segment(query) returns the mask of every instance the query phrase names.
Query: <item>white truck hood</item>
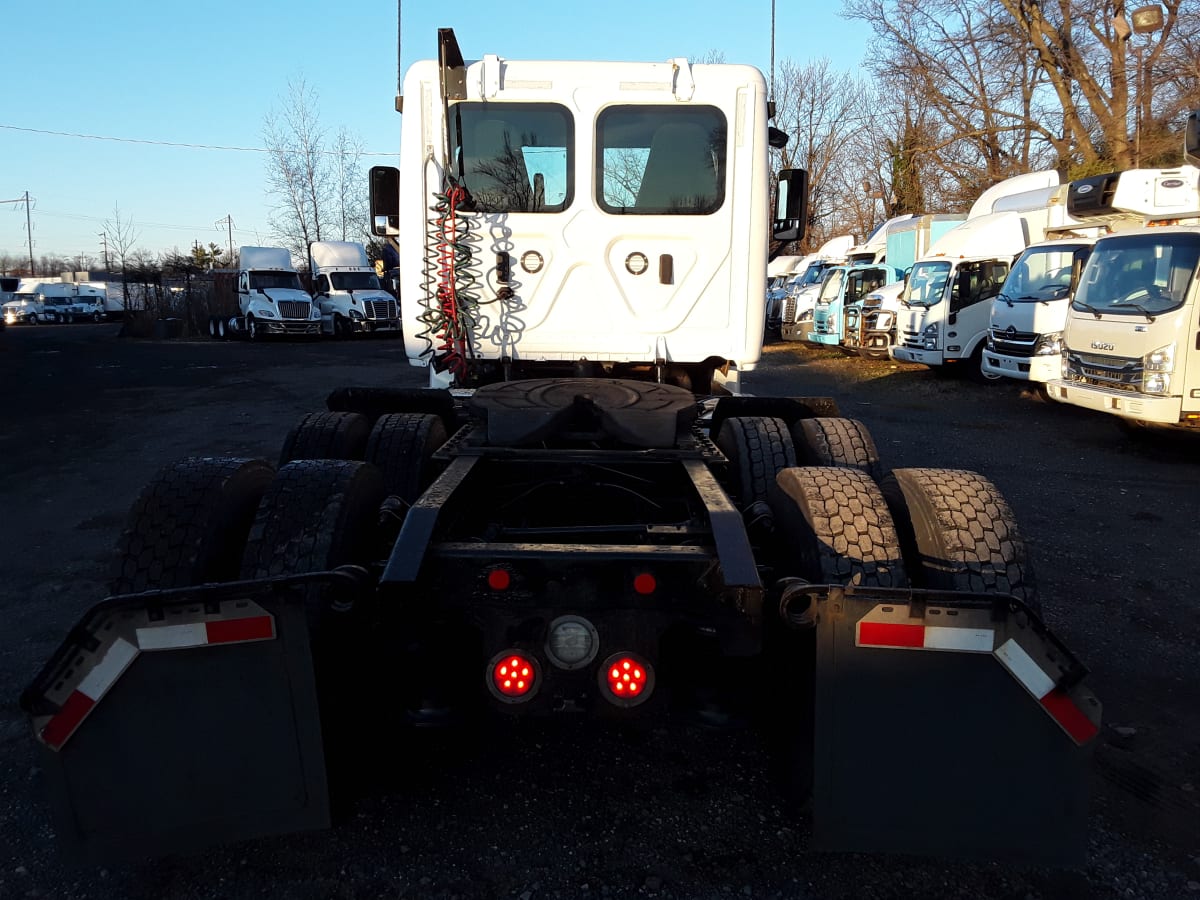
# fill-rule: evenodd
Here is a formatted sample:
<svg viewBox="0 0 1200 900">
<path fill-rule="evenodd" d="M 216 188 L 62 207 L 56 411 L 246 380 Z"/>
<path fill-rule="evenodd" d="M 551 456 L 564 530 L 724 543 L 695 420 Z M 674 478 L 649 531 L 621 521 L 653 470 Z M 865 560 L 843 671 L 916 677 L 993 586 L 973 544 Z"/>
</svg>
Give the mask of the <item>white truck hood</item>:
<svg viewBox="0 0 1200 900">
<path fill-rule="evenodd" d="M 1003 331 L 1011 328 L 1014 332 L 1043 334 L 1062 331 L 1065 323 L 1069 300 L 1065 298 L 1046 302 L 1034 301 L 1014 301 L 1011 307 L 1003 300 L 994 297 L 990 319 L 991 329 Z"/>
</svg>

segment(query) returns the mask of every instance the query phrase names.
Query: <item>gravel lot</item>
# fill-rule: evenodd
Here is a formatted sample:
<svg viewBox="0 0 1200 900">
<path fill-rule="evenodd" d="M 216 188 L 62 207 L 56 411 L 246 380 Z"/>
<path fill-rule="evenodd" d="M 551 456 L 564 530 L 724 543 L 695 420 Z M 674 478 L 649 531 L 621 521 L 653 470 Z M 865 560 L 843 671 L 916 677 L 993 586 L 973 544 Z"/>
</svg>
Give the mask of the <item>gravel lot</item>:
<svg viewBox="0 0 1200 900">
<path fill-rule="evenodd" d="M 1091 847 L 1086 871 L 1063 874 L 990 865 L 810 853 L 805 815 L 786 806 L 766 774 L 766 753 L 755 734 L 663 727 L 646 732 L 605 729 L 590 723 L 535 725 L 489 736 L 486 746 L 430 735 L 405 750 L 385 791 L 359 803 L 332 832 L 274 838 L 182 857 L 103 868 L 71 866 L 56 852 L 29 730 L 15 698 L 80 614 L 102 596 L 112 545 L 138 488 L 162 465 L 189 454 L 275 457 L 287 428 L 340 384 L 420 386 L 423 372 L 407 367 L 400 342 L 388 340 L 274 344 L 125 341 L 113 325 L 9 328 L 0 337 L 0 367 L 5 393 L 0 475 L 0 612 L 0 897 L 121 898 L 629 897 L 936 898 L 1200 898 L 1200 696 L 1195 564 L 1200 503 L 1200 442 L 1131 439 L 1105 417 L 1047 403 L 1017 384 L 977 385 L 886 362 L 873 363 L 791 345 L 773 344 L 746 387 L 757 394 L 833 394 L 846 414 L 868 424 L 887 466 L 933 465 L 980 470 L 994 480 L 1014 508 L 1034 556 L 1047 621 L 1094 671 L 1088 683 L 1105 704 L 1105 729 L 1095 755 Z M 980 773 L 996 792 L 1020 772 Z"/>
</svg>

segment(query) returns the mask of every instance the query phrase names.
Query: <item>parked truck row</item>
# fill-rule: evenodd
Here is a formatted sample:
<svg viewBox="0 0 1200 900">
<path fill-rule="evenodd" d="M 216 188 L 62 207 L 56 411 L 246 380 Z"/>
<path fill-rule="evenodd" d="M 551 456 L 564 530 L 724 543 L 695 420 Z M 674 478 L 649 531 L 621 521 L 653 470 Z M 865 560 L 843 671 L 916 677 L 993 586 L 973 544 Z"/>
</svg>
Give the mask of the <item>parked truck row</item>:
<svg viewBox="0 0 1200 900">
<path fill-rule="evenodd" d="M 871 292 L 856 287 L 852 272 L 867 280 L 874 269 L 848 264 L 831 267 L 822 275 L 809 343 L 932 366 L 954 366 L 981 380 L 1008 378 L 1038 383 L 1051 398 L 1111 413 L 1136 424 L 1198 427 L 1200 397 L 1187 362 L 1198 351 L 1188 319 L 1194 296 L 1190 243 L 1200 222 L 1200 176 L 1196 115 L 1191 115 L 1184 139 L 1185 165 L 1172 168 L 1128 170 L 1059 184 L 1056 172 L 1029 173 L 1002 182 L 983 194 L 965 217 L 913 217 L 884 223 L 886 266 L 903 277 Z M 785 338 L 797 334 L 785 324 Z"/>
<path fill-rule="evenodd" d="M 256 341 L 271 336 L 318 336 L 322 334 L 343 337 L 356 333 L 400 331 L 399 305 L 396 297 L 384 290 L 361 242 L 311 242 L 308 253 L 311 290 L 306 288 L 286 248 L 241 246 L 235 286 L 236 310 L 210 315 L 207 327 L 210 337 L 221 339 L 243 337 Z"/>
<path fill-rule="evenodd" d="M 27 278 L 5 278 L 0 286 L 0 314 L 7 325 L 50 323 L 103 322 L 112 315 L 106 285 L 98 282 L 77 282 L 43 281 Z"/>
</svg>

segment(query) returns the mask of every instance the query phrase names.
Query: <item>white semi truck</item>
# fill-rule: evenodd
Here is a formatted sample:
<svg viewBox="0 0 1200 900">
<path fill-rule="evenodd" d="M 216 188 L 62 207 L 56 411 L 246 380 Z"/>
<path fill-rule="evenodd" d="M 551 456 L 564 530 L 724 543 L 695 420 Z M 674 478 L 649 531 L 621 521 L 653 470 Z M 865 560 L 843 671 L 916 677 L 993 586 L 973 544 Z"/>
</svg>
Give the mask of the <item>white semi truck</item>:
<svg viewBox="0 0 1200 900">
<path fill-rule="evenodd" d="M 215 315 L 209 319 L 209 335 L 217 339 L 244 336 L 255 342 L 271 335 L 321 335 L 322 317 L 320 308 L 302 285 L 299 274 L 293 266 L 290 252 L 283 248 L 246 246 L 239 248 L 239 266 L 235 288 L 239 312 L 237 316 Z"/>
<path fill-rule="evenodd" d="M 932 468 L 884 470 L 864 425 L 838 416 L 831 398 L 736 394 L 760 358 L 768 240 L 799 240 L 805 219 L 804 172 L 781 171 L 774 219 L 769 208 L 768 144 L 787 140 L 769 126 L 766 79 L 744 65 L 463 59 L 451 30 L 440 30 L 437 58 L 414 63 L 403 82 L 400 168 L 376 167 L 370 176 L 374 230 L 399 246 L 406 356 L 431 376 L 434 389 L 339 388 L 287 436 L 278 469 L 266 461 L 202 458 L 167 467 L 145 489 L 120 540 L 111 597 L 88 613 L 22 696 L 58 806 L 57 837 L 96 855 L 115 850 L 138 854 L 329 825 L 329 785 L 375 784 L 378 771 L 422 771 L 412 728 L 499 716 L 663 724 L 672 714 L 715 704 L 762 724 L 795 793 L 812 793 L 814 847 L 1077 862 L 1086 848 L 1088 758 L 1100 726 L 1100 706 L 1083 683 L 1086 670 L 1042 623 L 1026 549 L 1010 509 L 991 482 L 976 473 Z M 880 761 L 910 760 L 929 777 L 881 774 Z M 963 785 L 1003 772 L 1003 790 L 963 795 Z M 942 513 L 951 502 L 970 533 Z"/>
<path fill-rule="evenodd" d="M 1200 306 L 1200 158 L 1200 110 L 1190 114 L 1184 140 L 1185 165 L 1175 170 L 1137 170 L 1106 176 L 1100 200 L 1091 208 L 1098 216 L 1118 216 L 1125 211 L 1153 206 L 1159 214 L 1154 226 L 1119 232 L 1097 239 L 1067 313 L 1059 376 L 1048 382 L 1047 393 L 1052 399 L 1117 416 L 1131 425 L 1200 431 L 1200 340 L 1197 336 L 1197 310 Z M 1171 207 L 1170 216 L 1162 216 L 1162 207 Z"/>
<path fill-rule="evenodd" d="M 931 366 L 959 366 L 970 376 L 988 380 L 999 377 L 983 370 L 982 361 L 992 305 L 1013 263 L 1031 242 L 1042 241 L 1048 229 L 1071 224 L 1065 210 L 1066 190 L 1058 186 L 1057 172 L 1039 172 L 1013 177 L 985 191 L 974 204 L 965 221 L 941 238 L 913 267 L 900 299 L 902 306 L 895 345 L 888 351 L 894 359 Z"/>
<path fill-rule="evenodd" d="M 400 330 L 398 301 L 384 289 L 362 243 L 341 241 L 322 241 L 309 244 L 309 256 L 314 300 L 320 309 L 323 333 L 343 337 L 351 334 Z"/>
</svg>

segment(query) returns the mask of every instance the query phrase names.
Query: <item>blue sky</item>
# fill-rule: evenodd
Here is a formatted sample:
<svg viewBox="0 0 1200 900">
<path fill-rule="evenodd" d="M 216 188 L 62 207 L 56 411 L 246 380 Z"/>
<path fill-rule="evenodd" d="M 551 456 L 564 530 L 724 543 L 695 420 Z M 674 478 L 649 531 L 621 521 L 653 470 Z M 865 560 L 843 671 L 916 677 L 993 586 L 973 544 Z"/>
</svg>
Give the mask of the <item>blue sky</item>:
<svg viewBox="0 0 1200 900">
<path fill-rule="evenodd" d="M 43 134 L 20 128 L 151 141 L 261 148 L 264 117 L 286 97 L 288 82 L 301 76 L 318 91 L 321 121 L 331 134 L 346 125 L 372 153 L 395 154 L 402 117 L 395 113 L 397 4 L 375 0 L 353 3 L 210 0 L 203 4 L 141 0 L 61 4 L 7 0 L 2 57 L 7 84 L 0 119 L 0 126 L 0 201 L 31 195 L 35 259 L 44 254 L 100 256 L 101 233 L 117 207 L 139 234 L 138 246 L 154 252 L 191 246 L 194 241 L 228 243 L 223 218 L 233 216 L 233 244 L 271 244 L 268 220 L 272 199 L 264 192 L 265 153 L 194 149 Z M 435 54 L 437 27 L 453 27 L 467 59 L 492 53 L 511 58 L 649 60 L 723 52 L 726 60 L 769 68 L 771 1 L 693 0 L 690 4 L 618 1 L 590 4 L 552 2 L 435 4 L 410 1 L 402 5 L 402 64 Z M 776 1 L 776 60 L 804 62 L 826 55 L 838 68 L 857 68 L 869 33 L 864 25 L 839 18 L 838 5 Z M 24 203 L 0 205 L 0 253 L 28 257 Z M 363 169 L 394 157 L 365 157 Z"/>
</svg>

